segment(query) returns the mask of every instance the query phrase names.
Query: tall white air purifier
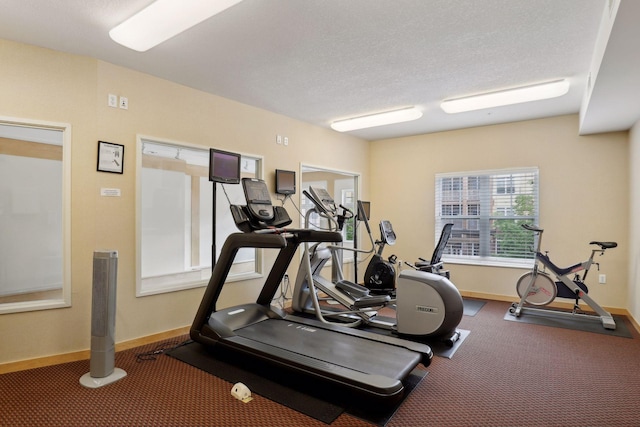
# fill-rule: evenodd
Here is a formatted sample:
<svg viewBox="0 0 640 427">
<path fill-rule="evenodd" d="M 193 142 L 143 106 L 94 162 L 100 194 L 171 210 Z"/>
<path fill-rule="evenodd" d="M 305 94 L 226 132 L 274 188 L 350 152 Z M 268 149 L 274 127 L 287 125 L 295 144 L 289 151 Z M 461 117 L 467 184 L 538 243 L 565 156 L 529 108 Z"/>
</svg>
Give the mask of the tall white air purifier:
<svg viewBox="0 0 640 427">
<path fill-rule="evenodd" d="M 91 343 L 90 372 L 83 375 L 80 379 L 80 384 L 89 388 L 97 388 L 114 382 L 125 377 L 127 373 L 123 370 L 115 367 L 115 323 L 116 301 L 117 269 L 118 255 L 117 251 L 95 251 L 93 259 L 92 309 L 91 314 Z"/>
</svg>

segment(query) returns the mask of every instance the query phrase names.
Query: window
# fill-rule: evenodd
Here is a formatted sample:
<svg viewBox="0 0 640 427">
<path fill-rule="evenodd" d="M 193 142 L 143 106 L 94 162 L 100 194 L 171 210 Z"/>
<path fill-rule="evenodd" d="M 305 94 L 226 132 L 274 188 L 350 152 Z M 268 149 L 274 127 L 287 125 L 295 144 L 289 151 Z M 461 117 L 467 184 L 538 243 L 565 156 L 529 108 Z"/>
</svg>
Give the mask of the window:
<svg viewBox="0 0 640 427">
<path fill-rule="evenodd" d="M 489 263 L 495 265 L 528 265 L 533 257 L 532 248 L 534 235 L 521 228 L 522 223 L 538 223 L 538 170 L 533 168 L 526 169 L 442 174 L 436 175 L 436 242 L 445 223 L 453 223 L 452 235 L 445 251 L 445 259 L 452 261 Z"/>
<path fill-rule="evenodd" d="M 352 213 L 357 214 L 356 206 L 355 193 L 354 188 L 348 189 L 341 189 L 341 202 L 340 204 L 350 210 Z M 355 216 L 345 221 L 342 232 L 343 237 L 343 241 L 348 242 L 353 246 L 354 236 L 354 228 Z M 347 180 L 347 185 L 353 186 L 352 180 Z"/>
<path fill-rule="evenodd" d="M 70 256 L 69 252 L 70 224 L 70 163 L 68 158 L 70 146 L 70 133 L 68 125 L 59 125 L 11 122 L 0 122 L 0 237 L 0 313 L 5 313 L 71 306 Z"/>
<path fill-rule="evenodd" d="M 496 194 L 511 194 L 515 193 L 515 187 L 513 178 L 510 174 L 505 176 L 498 176 L 494 177 L 496 189 Z"/>
<path fill-rule="evenodd" d="M 139 169 L 138 220 L 137 235 L 138 239 L 137 264 L 138 272 L 137 295 L 140 296 L 191 288 L 205 285 L 211 275 L 212 249 L 213 183 L 209 181 L 209 149 L 143 138 L 139 138 L 138 146 L 140 165 Z M 216 259 L 218 258 L 226 237 L 233 232 L 238 232 L 229 209 L 229 201 L 233 204 L 246 204 L 241 185 L 216 184 Z M 228 279 L 232 281 L 255 277 L 258 273 L 258 250 L 244 247 L 236 256 Z M 243 177 L 259 177 L 261 160 L 256 157 L 242 156 L 241 172 Z"/>
</svg>

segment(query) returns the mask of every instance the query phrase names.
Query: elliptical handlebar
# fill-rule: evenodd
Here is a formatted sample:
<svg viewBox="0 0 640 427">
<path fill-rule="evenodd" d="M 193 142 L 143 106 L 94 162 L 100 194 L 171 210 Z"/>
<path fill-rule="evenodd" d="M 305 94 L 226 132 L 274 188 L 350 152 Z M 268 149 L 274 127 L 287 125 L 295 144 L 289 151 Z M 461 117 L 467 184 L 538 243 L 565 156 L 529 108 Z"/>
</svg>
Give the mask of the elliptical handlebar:
<svg viewBox="0 0 640 427">
<path fill-rule="evenodd" d="M 341 205 L 337 205 L 350 215 L 344 215 L 341 220 L 338 214 L 338 210 L 334 201 L 325 189 L 319 188 L 309 187 L 309 191 L 303 189 L 303 194 L 313 203 L 315 207 L 307 212 L 305 219 L 306 227 L 310 227 L 309 220 L 310 214 L 314 212 L 323 217 L 327 218 L 333 225 L 336 231 L 343 229 L 341 221 L 345 219 L 349 219 L 354 217 L 353 211 Z M 356 253 L 371 254 L 375 249 L 375 244 L 365 215 L 365 223 L 371 243 L 371 249 L 366 250 L 341 246 L 332 245 L 326 246 L 331 249 L 337 249 Z"/>
<path fill-rule="evenodd" d="M 366 254 L 372 253 L 375 249 L 375 244 L 370 227 L 367 216 L 366 216 L 363 205 L 361 200 L 357 200 L 358 207 L 358 211 L 357 220 L 360 219 L 364 222 L 367 232 L 367 234 L 369 237 L 371 245 L 371 249 L 367 251 L 361 251 L 361 253 L 368 253 Z M 362 213 L 362 215 L 359 214 Z M 362 218 L 359 217 L 362 216 Z"/>
<path fill-rule="evenodd" d="M 353 218 L 354 216 L 353 212 L 349 209 L 345 207 L 341 204 L 337 205 L 343 210 L 342 213 L 337 215 L 338 229 L 342 230 L 344 223 L 345 220 Z"/>
</svg>

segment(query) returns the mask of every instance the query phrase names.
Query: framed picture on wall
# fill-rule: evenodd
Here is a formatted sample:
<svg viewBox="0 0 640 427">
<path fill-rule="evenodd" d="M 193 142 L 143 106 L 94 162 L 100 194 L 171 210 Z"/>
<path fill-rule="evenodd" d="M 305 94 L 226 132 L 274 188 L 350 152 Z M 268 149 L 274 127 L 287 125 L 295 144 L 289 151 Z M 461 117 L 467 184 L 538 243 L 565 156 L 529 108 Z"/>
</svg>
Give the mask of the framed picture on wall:
<svg viewBox="0 0 640 427">
<path fill-rule="evenodd" d="M 124 152 L 124 146 L 119 144 L 109 143 L 111 142 L 98 141 L 98 153 L 97 170 L 103 172 L 123 174 Z"/>
</svg>

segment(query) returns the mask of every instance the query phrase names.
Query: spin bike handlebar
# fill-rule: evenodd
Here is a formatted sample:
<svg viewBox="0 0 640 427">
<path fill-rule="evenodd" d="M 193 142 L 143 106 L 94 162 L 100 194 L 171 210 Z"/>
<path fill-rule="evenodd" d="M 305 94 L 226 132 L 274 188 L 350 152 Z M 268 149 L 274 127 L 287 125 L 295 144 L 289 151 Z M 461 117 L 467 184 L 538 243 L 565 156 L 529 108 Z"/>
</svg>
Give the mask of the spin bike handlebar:
<svg viewBox="0 0 640 427">
<path fill-rule="evenodd" d="M 520 225 L 527 230 L 532 231 L 538 233 L 542 233 L 544 230 L 534 225 L 525 223 L 525 224 Z"/>
<path fill-rule="evenodd" d="M 588 244 L 594 244 L 599 246 L 601 251 L 617 247 L 617 242 L 607 241 L 592 241 Z M 533 232 L 541 234 L 544 230 L 532 224 L 522 224 L 521 226 L 525 229 Z"/>
</svg>

